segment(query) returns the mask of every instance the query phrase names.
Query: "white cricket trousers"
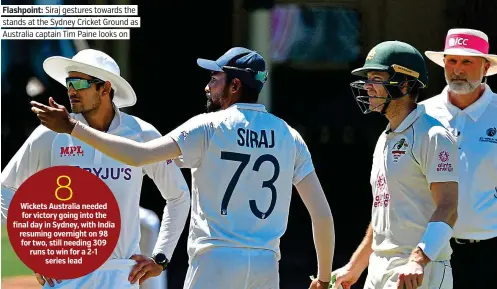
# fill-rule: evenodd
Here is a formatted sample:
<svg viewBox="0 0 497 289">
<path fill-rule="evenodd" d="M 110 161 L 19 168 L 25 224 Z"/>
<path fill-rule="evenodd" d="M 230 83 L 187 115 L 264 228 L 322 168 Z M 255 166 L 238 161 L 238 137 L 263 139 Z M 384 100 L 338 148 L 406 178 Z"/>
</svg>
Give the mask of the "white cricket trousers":
<svg viewBox="0 0 497 289">
<path fill-rule="evenodd" d="M 364 289 L 397 289 L 398 274 L 397 271 L 399 267 L 406 264 L 409 256 L 380 256 L 373 252 L 370 257 L 368 269 L 368 275 L 364 285 Z M 450 261 L 446 261 L 436 261 L 428 263 L 424 269 L 424 275 L 422 285 L 416 289 L 453 289 L 453 281 L 452 270 L 450 265 Z"/>
<path fill-rule="evenodd" d="M 63 280 L 60 284 L 55 281 L 54 283 L 54 287 L 52 287 L 46 282 L 42 289 L 54 289 L 56 288 L 65 289 L 138 289 L 139 287 L 138 282 L 131 284 L 128 280 L 129 274 L 136 263 L 136 261 L 129 259 L 113 259 L 106 262 L 99 268 L 93 272 L 77 279 Z"/>
<path fill-rule="evenodd" d="M 247 289 L 279 289 L 279 278 L 278 261 L 274 252 L 269 250 L 244 248 L 216 247 L 200 253 L 191 260 L 187 273 L 183 289 L 222 289 L 226 288 Z"/>
</svg>

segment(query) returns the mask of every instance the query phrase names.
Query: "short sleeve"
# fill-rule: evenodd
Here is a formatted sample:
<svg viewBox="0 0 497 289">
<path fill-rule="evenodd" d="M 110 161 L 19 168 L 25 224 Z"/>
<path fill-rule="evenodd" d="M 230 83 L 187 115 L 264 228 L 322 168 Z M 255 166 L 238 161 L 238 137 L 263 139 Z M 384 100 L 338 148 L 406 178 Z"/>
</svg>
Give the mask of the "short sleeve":
<svg viewBox="0 0 497 289">
<path fill-rule="evenodd" d="M 38 126 L 33 132 L 9 162 L 1 173 L 1 184 L 2 214 L 5 217 L 8 213 L 8 208 L 15 193 L 22 183 L 34 174 L 51 166 L 51 160 L 52 142 L 56 134 L 55 132 L 49 130 L 42 126 Z"/>
<path fill-rule="evenodd" d="M 314 168 L 310 152 L 305 142 L 301 136 L 297 131 L 293 131 L 294 138 L 296 147 L 296 155 L 294 168 L 293 181 L 293 185 L 297 184 L 305 177 L 309 174 L 314 171 Z"/>
<path fill-rule="evenodd" d="M 426 176 L 428 183 L 441 182 L 458 181 L 458 147 L 456 141 L 446 129 L 440 126 L 435 126 L 430 129 L 427 137 L 424 138 L 424 144 L 421 153 L 421 165 L 423 172 Z"/>
<path fill-rule="evenodd" d="M 209 132 L 212 126 L 208 119 L 209 114 L 201 114 L 190 119 L 168 134 L 179 146 L 182 154 L 182 167 L 187 168 L 196 168 L 200 166 L 204 155 L 208 148 L 209 136 Z"/>
<path fill-rule="evenodd" d="M 39 171 L 51 166 L 51 158 L 52 142 L 55 137 L 56 133 L 49 130 L 42 126 L 38 126 L 33 132 L 5 167 L 1 174 L 1 180 L 2 186 L 9 188 L 16 191 L 22 183 L 32 175 Z"/>
</svg>

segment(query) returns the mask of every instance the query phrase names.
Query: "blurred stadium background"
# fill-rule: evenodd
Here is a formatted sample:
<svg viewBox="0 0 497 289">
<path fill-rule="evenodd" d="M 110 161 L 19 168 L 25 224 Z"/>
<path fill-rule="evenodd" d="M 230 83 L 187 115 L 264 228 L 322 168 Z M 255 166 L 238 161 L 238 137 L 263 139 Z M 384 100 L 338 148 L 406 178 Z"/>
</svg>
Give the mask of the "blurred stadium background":
<svg viewBox="0 0 497 289">
<path fill-rule="evenodd" d="M 45 58 L 54 55 L 72 56 L 77 50 L 87 47 L 100 49 L 114 57 L 120 65 L 122 74 L 133 86 L 138 96 L 137 105 L 124 110 L 151 123 L 164 134 L 196 114 L 204 112 L 205 101 L 204 90 L 210 76 L 195 64 L 198 57 L 215 59 L 232 46 L 244 46 L 260 51 L 270 65 L 270 78 L 259 101 L 269 106 L 269 110 L 299 130 L 310 147 L 314 162 L 334 214 L 336 229 L 335 267 L 344 265 L 361 240 L 369 221 L 371 197 L 369 185 L 369 174 L 373 149 L 378 136 L 387 123 L 382 116 L 373 114 L 365 116 L 360 113 L 348 85 L 353 79 L 349 71 L 361 65 L 368 51 L 380 41 L 399 40 L 412 44 L 421 51 L 442 49 L 447 30 L 456 27 L 481 29 L 489 35 L 491 53 L 497 53 L 497 1 L 493 0 L 306 0 L 244 0 L 164 2 L 162 7 L 145 1 L 112 0 L 104 1 L 4 0 L 1 4 L 69 4 L 126 4 L 139 5 L 138 13 L 141 18 L 141 28 L 131 29 L 131 40 L 103 40 L 75 41 L 69 40 L 1 41 L 1 116 L 1 161 L 2 169 L 40 121 L 30 111 L 30 99 L 45 103 L 50 95 L 58 102 L 68 106 L 65 89 L 42 72 L 42 63 Z M 293 198 L 288 230 L 281 243 L 282 259 L 280 263 L 281 287 L 287 289 L 307 288 L 310 275 L 315 273 L 316 263 L 309 215 L 298 197 Z M 168 270 L 168 289 L 181 288 L 187 268 L 186 227 Z M 10 248 L 6 231 L 2 228 L 2 279 L 32 273 L 17 258 Z M 150 179 L 145 178 L 140 205 L 161 215 L 165 202 Z M 440 92 L 445 85 L 443 69 L 428 61 L 430 83 L 421 100 Z M 497 78 L 488 78 L 489 85 L 497 88 Z M 184 171 L 185 178 L 190 182 L 190 172 Z M 365 275 L 355 287 L 361 288 Z"/>
</svg>

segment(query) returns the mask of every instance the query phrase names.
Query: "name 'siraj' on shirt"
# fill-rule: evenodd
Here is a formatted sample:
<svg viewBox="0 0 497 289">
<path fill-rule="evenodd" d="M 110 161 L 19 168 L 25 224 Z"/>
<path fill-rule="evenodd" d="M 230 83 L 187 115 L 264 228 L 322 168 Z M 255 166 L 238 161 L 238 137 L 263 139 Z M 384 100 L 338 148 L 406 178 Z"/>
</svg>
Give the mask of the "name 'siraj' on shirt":
<svg viewBox="0 0 497 289">
<path fill-rule="evenodd" d="M 248 129 L 238 128 L 237 132 L 238 136 L 237 143 L 240 146 L 254 148 L 273 148 L 275 145 L 274 130 L 270 130 L 270 132 L 265 130 L 261 130 L 258 132 Z"/>
<path fill-rule="evenodd" d="M 73 203 L 69 204 L 63 203 L 55 203 L 57 204 L 51 203 L 47 204 L 43 203 L 21 203 L 21 208 L 24 210 L 40 210 L 53 209 L 58 210 L 56 209 L 65 210 L 106 210 L 107 208 L 107 203 L 103 204 L 95 203 L 97 204 L 83 204 Z"/>
</svg>

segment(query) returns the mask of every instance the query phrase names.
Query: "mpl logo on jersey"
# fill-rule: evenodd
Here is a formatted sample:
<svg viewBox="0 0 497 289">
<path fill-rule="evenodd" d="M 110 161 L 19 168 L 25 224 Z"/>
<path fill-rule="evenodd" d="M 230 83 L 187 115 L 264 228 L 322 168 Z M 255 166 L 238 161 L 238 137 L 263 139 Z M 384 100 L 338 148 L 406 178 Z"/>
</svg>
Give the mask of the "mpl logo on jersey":
<svg viewBox="0 0 497 289">
<path fill-rule="evenodd" d="M 60 157 L 77 156 L 84 156 L 84 152 L 81 146 L 62 146 L 64 147 L 60 147 Z"/>
<path fill-rule="evenodd" d="M 404 156 L 407 150 L 408 146 L 408 144 L 405 138 L 403 138 L 394 144 L 394 145 L 391 152 L 393 157 L 393 162 L 396 163 L 397 163 L 402 156 Z"/>
<path fill-rule="evenodd" d="M 452 172 L 453 170 L 452 164 L 448 162 L 450 159 L 450 154 L 446 151 L 441 151 L 438 156 L 440 161 L 440 162 L 437 167 L 437 171 L 440 172 L 446 172 L 444 171 Z"/>
</svg>

